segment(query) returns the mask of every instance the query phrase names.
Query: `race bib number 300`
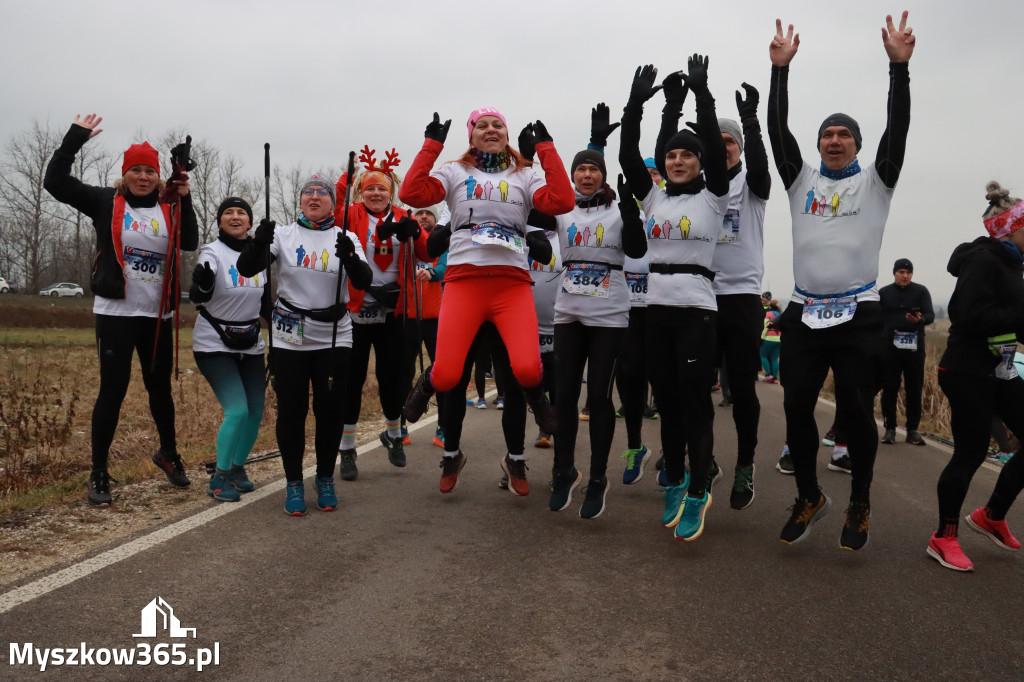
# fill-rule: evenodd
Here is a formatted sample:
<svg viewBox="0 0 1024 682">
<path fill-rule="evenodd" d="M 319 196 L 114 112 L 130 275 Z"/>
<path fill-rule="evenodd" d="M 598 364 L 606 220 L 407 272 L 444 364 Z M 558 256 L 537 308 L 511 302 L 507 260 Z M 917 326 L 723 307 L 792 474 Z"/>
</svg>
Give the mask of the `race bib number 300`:
<svg viewBox="0 0 1024 682">
<path fill-rule="evenodd" d="M 607 266 L 589 263 L 571 263 L 566 268 L 563 276 L 562 285 L 563 292 L 570 294 L 593 296 L 604 298 L 609 297 L 610 285 L 610 272 Z"/>
<path fill-rule="evenodd" d="M 524 253 L 524 239 L 516 231 L 494 222 L 486 222 L 473 226 L 472 231 L 472 243 L 482 245 L 495 245 L 504 247 L 518 253 Z"/>
<path fill-rule="evenodd" d="M 147 282 L 161 281 L 163 277 L 166 254 L 144 250 L 137 247 L 125 246 L 123 254 L 125 278 Z"/>
<path fill-rule="evenodd" d="M 822 329 L 839 325 L 852 320 L 857 307 L 857 302 L 855 296 L 818 299 L 806 299 L 803 306 L 802 322 L 811 329 Z"/>
<path fill-rule="evenodd" d="M 304 326 L 304 318 L 297 313 L 279 308 L 275 308 L 273 314 L 273 334 L 275 339 L 295 345 L 302 345 Z"/>
</svg>

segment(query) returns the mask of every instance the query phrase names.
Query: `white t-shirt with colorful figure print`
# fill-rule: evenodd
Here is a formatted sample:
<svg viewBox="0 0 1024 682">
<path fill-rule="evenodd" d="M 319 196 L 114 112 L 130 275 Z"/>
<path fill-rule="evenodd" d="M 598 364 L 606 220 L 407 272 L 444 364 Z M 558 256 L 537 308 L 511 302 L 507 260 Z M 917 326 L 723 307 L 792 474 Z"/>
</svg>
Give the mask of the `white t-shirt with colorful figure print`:
<svg viewBox="0 0 1024 682">
<path fill-rule="evenodd" d="M 729 193 L 729 204 L 722 222 L 722 229 L 718 237 L 711 268 L 717 275 L 712 285 L 716 295 L 760 294 L 764 270 L 763 247 L 764 240 L 763 233 L 765 210 L 767 201 L 755 195 L 746 183 L 747 171 L 742 170 L 730 180 Z"/>
<path fill-rule="evenodd" d="M 586 208 L 577 207 L 570 213 L 556 217 L 562 257 L 565 268 L 555 304 L 555 324 L 578 322 L 590 326 L 623 328 L 628 326 L 629 292 L 622 267 L 625 257 L 622 247 L 622 222 L 617 202 Z M 620 266 L 616 270 L 608 265 Z"/>
<path fill-rule="evenodd" d="M 197 265 L 208 263 L 215 276 L 215 286 L 212 298 L 202 306 L 217 320 L 241 323 L 258 318 L 266 279 L 265 270 L 251 277 L 243 277 L 237 271 L 237 260 L 240 253 L 218 240 L 200 247 Z M 261 354 L 264 348 L 262 334 L 254 348 L 239 351 L 231 349 L 224 345 L 220 337 L 209 322 L 200 315 L 196 319 L 193 335 L 193 352 L 219 352 Z"/>
<path fill-rule="evenodd" d="M 93 310 L 95 314 L 115 316 L 140 316 L 156 318 L 159 313 L 160 299 L 169 242 L 169 232 L 161 206 L 157 204 L 151 207 L 133 207 L 126 203 L 121 236 L 125 283 L 125 299 L 113 299 L 95 295 Z M 165 319 L 172 314 L 169 310 L 165 315 Z"/>
</svg>

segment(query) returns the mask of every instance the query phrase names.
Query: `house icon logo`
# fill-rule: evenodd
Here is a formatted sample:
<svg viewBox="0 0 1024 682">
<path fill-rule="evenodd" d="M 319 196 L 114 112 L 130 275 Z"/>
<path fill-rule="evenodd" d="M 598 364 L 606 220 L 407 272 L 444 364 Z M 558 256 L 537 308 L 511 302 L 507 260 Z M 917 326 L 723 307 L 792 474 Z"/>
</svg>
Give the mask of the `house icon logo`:
<svg viewBox="0 0 1024 682">
<path fill-rule="evenodd" d="M 141 612 L 141 633 L 132 635 L 135 637 L 156 637 L 159 631 L 165 631 L 170 638 L 187 638 L 190 632 L 192 637 L 196 639 L 196 628 L 182 628 L 179 619 L 174 615 L 172 607 L 159 595 L 143 608 Z"/>
</svg>

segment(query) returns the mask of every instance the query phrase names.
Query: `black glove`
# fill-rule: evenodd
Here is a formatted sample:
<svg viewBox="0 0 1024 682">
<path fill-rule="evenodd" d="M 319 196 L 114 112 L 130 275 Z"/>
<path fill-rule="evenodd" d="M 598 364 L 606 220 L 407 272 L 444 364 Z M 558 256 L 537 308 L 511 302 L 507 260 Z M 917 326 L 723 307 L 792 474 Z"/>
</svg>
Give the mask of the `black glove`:
<svg viewBox="0 0 1024 682">
<path fill-rule="evenodd" d="M 269 245 L 273 243 L 276 224 L 274 221 L 264 218 L 259 223 L 254 234 L 254 241 L 260 244 Z"/>
<path fill-rule="evenodd" d="M 519 135 L 518 140 L 520 154 L 529 161 L 533 161 L 535 157 L 535 146 L 536 142 L 534 137 L 533 124 L 531 123 L 525 126 Z"/>
<path fill-rule="evenodd" d="M 215 273 L 212 272 L 209 262 L 196 265 L 192 273 L 192 283 L 205 293 L 212 291 L 215 284 Z"/>
<path fill-rule="evenodd" d="M 685 124 L 689 128 L 699 137 L 701 133 L 700 128 L 696 122 L 689 121 Z"/>
<path fill-rule="evenodd" d="M 191 171 L 198 165 L 190 157 L 190 142 L 180 143 L 170 150 L 172 161 L 176 162 L 183 166 L 185 171 Z"/>
<path fill-rule="evenodd" d="M 737 107 L 741 120 L 749 118 L 756 118 L 756 112 L 759 101 L 759 94 L 756 88 L 744 82 L 741 87 L 746 91 L 746 100 L 743 99 L 741 94 L 737 89 L 736 94 L 736 101 Z"/>
<path fill-rule="evenodd" d="M 537 144 L 545 142 L 554 142 L 543 123 L 539 119 L 533 123 L 533 128 L 535 143 Z"/>
<path fill-rule="evenodd" d="M 592 109 L 591 120 L 591 133 L 590 144 L 597 147 L 603 147 L 607 146 L 607 141 L 610 134 L 622 124 L 618 122 L 610 124 L 610 114 L 608 106 L 603 102 L 598 104 Z"/>
<path fill-rule="evenodd" d="M 637 67 L 631 87 L 627 107 L 640 107 L 656 93 L 662 87 L 654 85 L 657 75 L 657 69 L 652 65 L 647 65 L 642 67 Z"/>
<path fill-rule="evenodd" d="M 414 240 L 419 237 L 421 230 L 421 226 L 417 220 L 409 216 L 404 216 L 398 221 L 396 229 L 396 234 L 401 241 L 406 243 L 410 238 Z"/>
<path fill-rule="evenodd" d="M 376 227 L 376 233 L 379 240 L 383 242 L 388 240 L 397 233 L 396 224 L 393 219 L 394 215 L 393 212 L 389 212 L 386 220 L 379 222 Z"/>
<path fill-rule="evenodd" d="M 343 265 L 354 259 L 358 260 L 355 250 L 355 246 L 348 234 L 339 232 L 336 243 L 336 255 L 341 261 Z"/>
<path fill-rule="evenodd" d="M 432 139 L 444 144 L 451 124 L 451 119 L 447 120 L 441 125 L 438 113 L 434 112 L 432 121 L 427 126 L 425 132 L 425 138 Z"/>
<path fill-rule="evenodd" d="M 551 244 L 543 230 L 535 230 L 527 233 L 526 238 L 528 249 L 528 254 L 531 259 L 542 264 L 549 264 L 552 258 L 553 252 Z"/>
<path fill-rule="evenodd" d="M 677 71 L 666 77 L 663 82 L 664 94 L 666 101 L 664 111 L 680 112 L 682 108 L 689 89 L 683 82 L 683 73 Z"/>
<path fill-rule="evenodd" d="M 687 62 L 687 74 L 680 73 L 687 87 L 696 94 L 704 94 L 708 92 L 708 75 L 707 73 L 709 58 L 695 53 Z"/>
<path fill-rule="evenodd" d="M 624 225 L 629 225 L 634 222 L 640 221 L 640 209 L 634 198 L 631 188 L 625 180 L 621 172 L 618 177 L 619 212 Z"/>
</svg>

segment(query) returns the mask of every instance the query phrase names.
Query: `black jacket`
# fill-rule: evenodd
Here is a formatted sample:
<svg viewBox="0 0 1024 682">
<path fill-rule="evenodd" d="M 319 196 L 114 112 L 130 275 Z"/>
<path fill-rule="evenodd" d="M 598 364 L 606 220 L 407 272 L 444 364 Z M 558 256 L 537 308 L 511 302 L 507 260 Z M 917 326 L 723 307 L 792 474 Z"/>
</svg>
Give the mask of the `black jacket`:
<svg viewBox="0 0 1024 682">
<path fill-rule="evenodd" d="M 47 166 L 43 187 L 56 199 L 82 212 L 92 220 L 96 235 L 96 252 L 90 284 L 93 293 L 110 299 L 124 299 L 126 284 L 122 267 L 114 248 L 113 230 L 122 228 L 113 224 L 115 190 L 110 187 L 89 186 L 71 175 L 71 171 L 75 156 L 89 138 L 90 130 L 73 124 Z M 189 194 L 181 199 L 181 250 L 194 252 L 199 246 L 198 223 Z M 157 204 L 159 192 L 144 197 L 126 196 L 126 204 L 135 207 L 151 207 Z M 175 300 L 168 302 L 173 306 L 178 305 Z M 176 278 L 180 274 L 173 271 L 172 276 Z M 173 280 L 170 291 L 174 291 Z"/>
<path fill-rule="evenodd" d="M 906 287 L 900 287 L 894 283 L 881 288 L 879 292 L 887 341 L 891 341 L 893 331 L 917 331 L 920 352 L 924 350 L 925 326 L 934 322 L 934 313 L 930 293 L 926 287 L 911 281 Z M 910 322 L 906 318 L 906 314 L 911 312 L 920 312 L 923 320 L 919 323 Z"/>
<path fill-rule="evenodd" d="M 1013 333 L 1024 339 L 1024 266 L 998 240 L 987 237 L 981 237 L 970 243 L 963 243 L 955 249 L 946 269 L 958 279 L 949 304 L 951 324 L 947 346 L 939 364 L 941 369 L 982 377 L 990 375 L 1001 359 L 988 348 L 989 337 Z"/>
</svg>

